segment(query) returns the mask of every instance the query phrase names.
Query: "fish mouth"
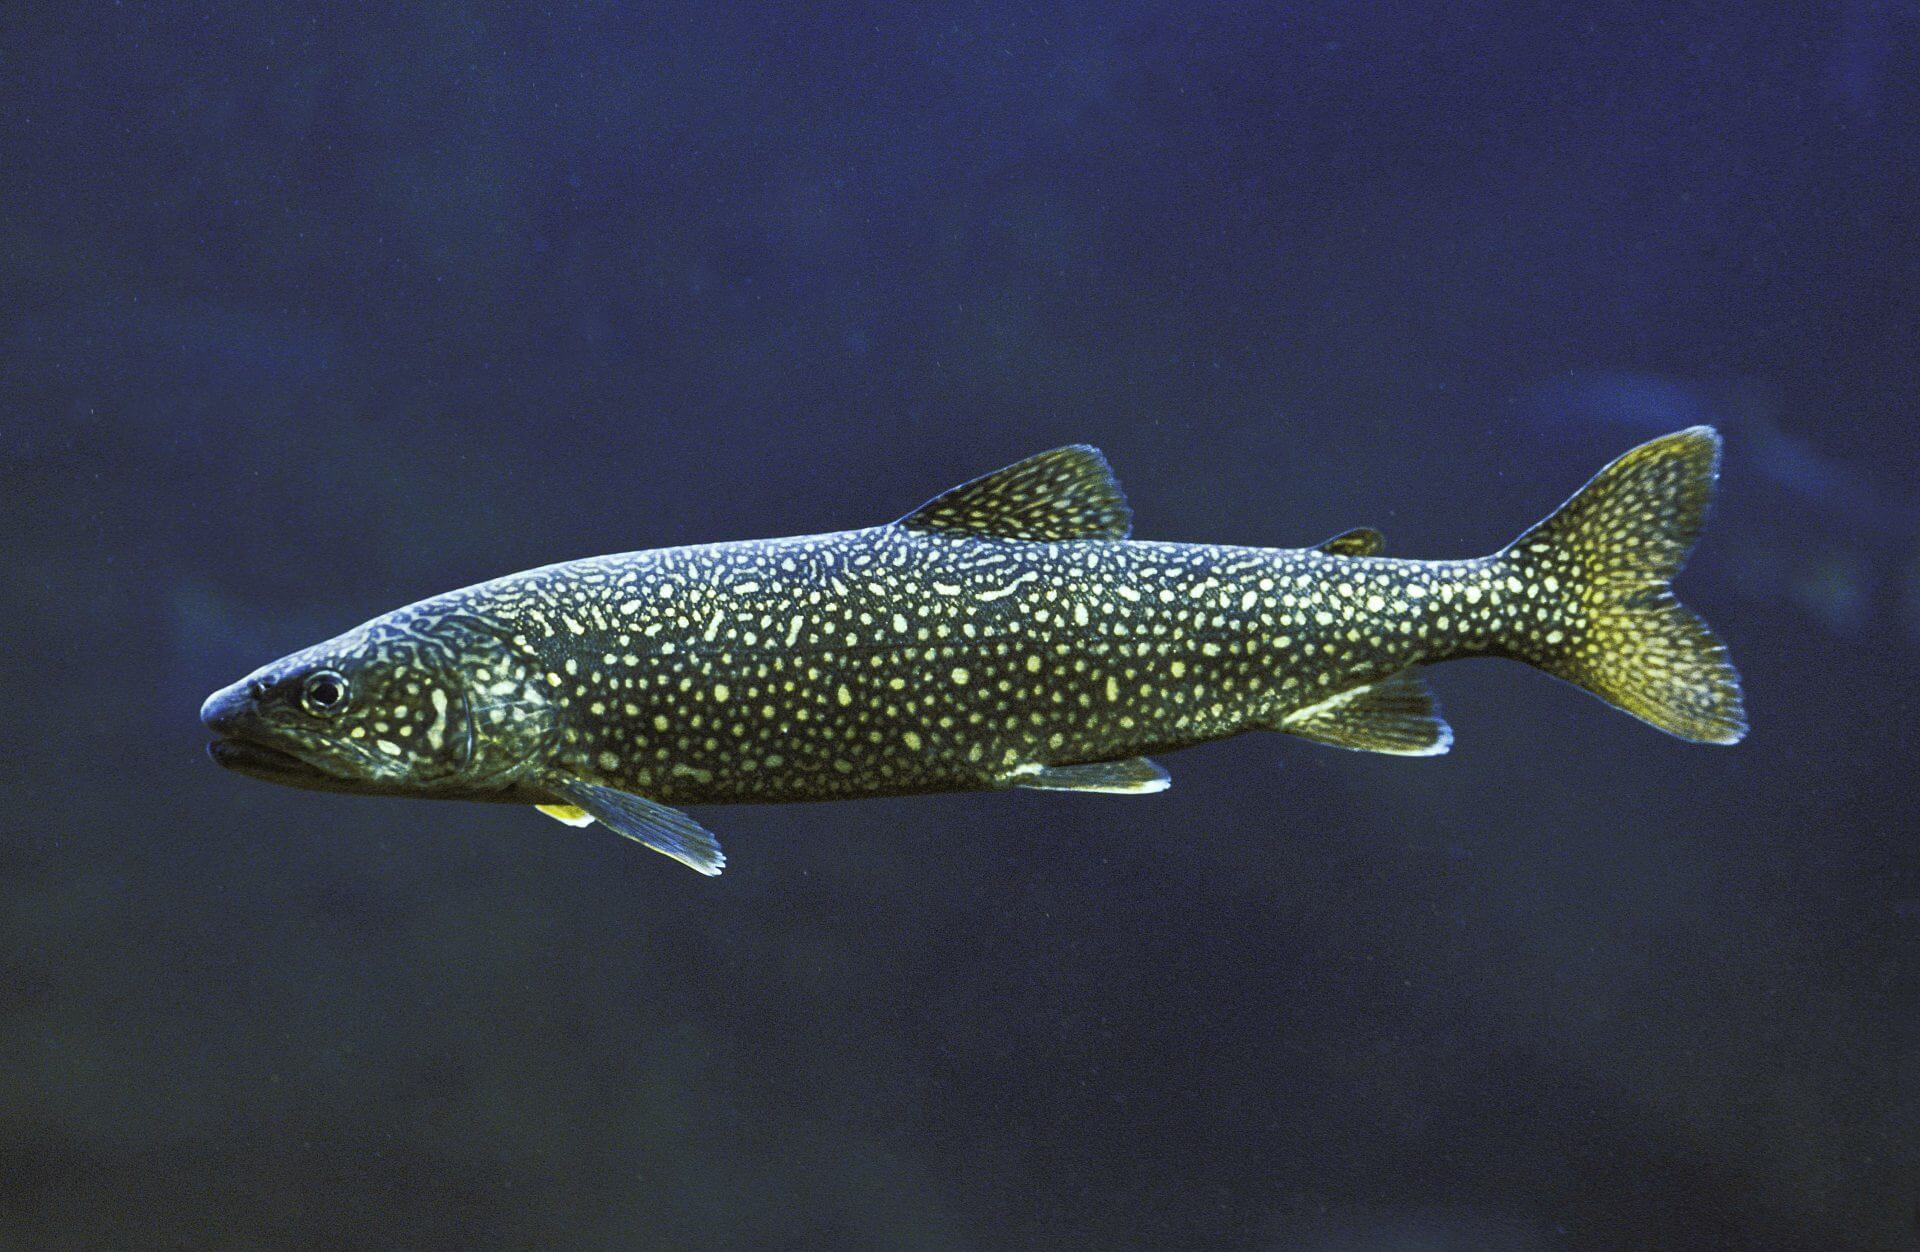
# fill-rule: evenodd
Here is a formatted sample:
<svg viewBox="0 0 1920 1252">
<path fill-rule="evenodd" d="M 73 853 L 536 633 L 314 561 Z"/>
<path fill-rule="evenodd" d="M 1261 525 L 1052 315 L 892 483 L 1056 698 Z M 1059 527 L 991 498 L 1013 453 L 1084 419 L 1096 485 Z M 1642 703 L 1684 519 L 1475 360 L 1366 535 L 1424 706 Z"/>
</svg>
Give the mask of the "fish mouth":
<svg viewBox="0 0 1920 1252">
<path fill-rule="evenodd" d="M 264 722 L 259 707 L 260 685 L 248 678 L 209 695 L 200 712 L 202 724 L 217 737 L 207 748 L 209 757 L 218 765 L 241 774 L 281 785 L 326 790 L 352 790 L 348 780 L 281 744 L 287 740 Z"/>
<path fill-rule="evenodd" d="M 207 745 L 208 754 L 216 763 L 239 772 L 287 772 L 318 773 L 315 768 L 290 752 L 248 741 L 228 738 L 214 741 Z"/>
<path fill-rule="evenodd" d="M 269 782 L 315 789 L 333 789 L 343 787 L 345 782 L 290 752 L 252 740 L 227 737 L 208 743 L 207 750 L 210 758 L 224 768 Z"/>
</svg>

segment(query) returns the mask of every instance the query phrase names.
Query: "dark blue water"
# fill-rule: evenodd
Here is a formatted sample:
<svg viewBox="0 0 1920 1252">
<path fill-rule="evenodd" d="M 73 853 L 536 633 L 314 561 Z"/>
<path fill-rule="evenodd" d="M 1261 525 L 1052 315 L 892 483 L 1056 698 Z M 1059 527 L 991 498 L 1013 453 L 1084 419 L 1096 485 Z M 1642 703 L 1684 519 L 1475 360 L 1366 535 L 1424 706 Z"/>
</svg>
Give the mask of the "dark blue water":
<svg viewBox="0 0 1920 1252">
<path fill-rule="evenodd" d="M 1913 1247 L 1920 1177 L 1920 863 L 1911 824 L 1920 631 L 1920 126 L 1920 19 L 1895 0 L 1800 6 L 1186 5 L 1065 6 L 295 5 L 13 5 L 0 20 L 0 637 L 0 1243 L 8 1247 L 1157 1248 Z M 877 524 L 959 480 L 1065 441 L 1101 444 L 1131 495 L 1141 537 L 1294 545 L 1374 524 L 1398 556 L 1465 556 L 1495 549 L 1630 444 L 1698 421 L 1727 433 L 1722 503 L 1680 591 L 1725 635 L 1747 679 L 1754 734 L 1734 750 L 1685 746 L 1531 671 L 1489 660 L 1435 672 L 1459 744 L 1431 762 L 1362 757 L 1267 734 L 1169 757 L 1174 790 L 1148 799 L 1008 794 L 700 811 L 731 857 L 711 882 L 600 829 L 569 830 L 526 810 L 303 794 L 221 772 L 203 757 L 199 699 L 258 664 L 414 598 L 528 566 L 606 551 Z"/>
</svg>

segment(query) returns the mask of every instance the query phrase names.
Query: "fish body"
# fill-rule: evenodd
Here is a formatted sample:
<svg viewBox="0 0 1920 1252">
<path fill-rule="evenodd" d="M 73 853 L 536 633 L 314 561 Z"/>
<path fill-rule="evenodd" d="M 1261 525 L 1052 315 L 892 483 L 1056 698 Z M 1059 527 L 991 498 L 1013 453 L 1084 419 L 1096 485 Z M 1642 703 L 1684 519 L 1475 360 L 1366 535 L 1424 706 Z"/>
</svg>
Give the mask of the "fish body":
<svg viewBox="0 0 1920 1252">
<path fill-rule="evenodd" d="M 1507 591 L 1492 561 L 1416 562 L 1282 550 L 1120 541 L 1025 542 L 881 529 L 645 552 L 566 563 L 430 602 L 433 612 L 474 613 L 513 624 L 513 641 L 537 660 L 512 681 L 546 687 L 551 749 L 570 772 L 675 804 L 834 799 L 999 787 L 1024 768 L 1129 759 L 1281 723 L 1307 706 L 1420 661 L 1482 645 L 1497 619 L 1468 602 L 1496 608 Z"/>
<path fill-rule="evenodd" d="M 535 804 L 566 821 L 598 820 L 709 873 L 723 864 L 715 840 L 675 805 L 832 799 L 1015 787 L 1138 793 L 1164 789 L 1168 777 L 1148 756 L 1256 729 L 1283 731 L 1334 745 L 1404 755 L 1438 755 L 1453 741 L 1418 667 L 1463 656 L 1506 655 L 1547 669 L 1686 739 L 1730 744 L 1746 731 L 1738 679 L 1719 644 L 1666 588 L 1696 537 L 1718 467 L 1719 437 L 1700 427 L 1643 445 L 1607 469 L 1559 512 L 1492 557 L 1434 562 L 1383 557 L 1378 533 L 1356 529 L 1310 549 L 1281 549 L 1132 541 L 1128 506 L 1103 457 L 1086 445 L 1055 449 L 954 489 L 892 524 L 831 534 L 644 551 L 550 565 L 425 600 L 269 666 L 209 698 L 202 717 L 220 735 L 215 758 L 239 770 L 298 786 Z"/>
</svg>

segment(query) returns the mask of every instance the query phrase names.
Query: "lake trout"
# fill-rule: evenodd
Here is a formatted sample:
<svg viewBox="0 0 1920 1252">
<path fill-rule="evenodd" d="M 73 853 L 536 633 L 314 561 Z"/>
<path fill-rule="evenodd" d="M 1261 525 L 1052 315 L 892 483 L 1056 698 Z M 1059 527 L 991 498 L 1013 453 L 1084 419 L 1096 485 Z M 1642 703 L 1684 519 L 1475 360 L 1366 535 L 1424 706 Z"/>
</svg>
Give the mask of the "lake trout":
<svg viewBox="0 0 1920 1252">
<path fill-rule="evenodd" d="M 1087 445 L 1056 448 L 950 490 L 889 525 L 830 534 L 651 550 L 554 564 L 423 600 L 266 666 L 210 697 L 201 710 L 218 764 L 272 782 L 326 790 L 526 804 L 574 825 L 596 821 L 709 875 L 725 864 L 717 840 L 678 805 L 834 799 L 1001 788 L 1140 794 L 1166 789 L 1169 775 L 1150 756 L 1253 730 L 1276 730 L 1337 747 L 1409 756 L 1444 754 L 1454 738 L 1420 670 L 1438 661 L 1477 656 L 1511 657 L 1561 677 L 1682 740 L 1732 745 L 1747 731 L 1740 680 L 1721 643 L 1669 588 L 1697 539 L 1718 474 L 1721 438 L 1698 426 L 1640 445 L 1607 467 L 1557 511 L 1490 557 L 1435 561 L 1386 558 L 1378 531 L 1356 528 L 1307 549 L 1132 541 L 1130 509 L 1102 453 Z"/>
</svg>

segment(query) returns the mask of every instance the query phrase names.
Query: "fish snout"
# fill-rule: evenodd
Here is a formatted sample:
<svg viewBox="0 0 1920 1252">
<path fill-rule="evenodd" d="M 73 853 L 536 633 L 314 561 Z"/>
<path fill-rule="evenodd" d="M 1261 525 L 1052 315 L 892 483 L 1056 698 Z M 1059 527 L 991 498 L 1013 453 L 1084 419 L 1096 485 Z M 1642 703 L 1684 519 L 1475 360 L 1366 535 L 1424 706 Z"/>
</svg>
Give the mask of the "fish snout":
<svg viewBox="0 0 1920 1252">
<path fill-rule="evenodd" d="M 255 708 L 255 685 L 249 680 L 243 680 L 216 691 L 207 698 L 200 709 L 200 720 L 207 729 L 217 735 L 233 734 L 244 718 Z"/>
</svg>

